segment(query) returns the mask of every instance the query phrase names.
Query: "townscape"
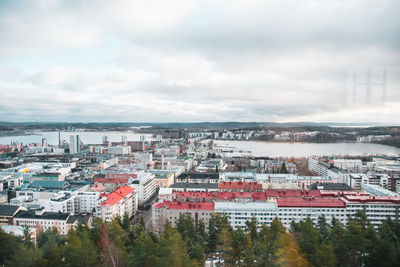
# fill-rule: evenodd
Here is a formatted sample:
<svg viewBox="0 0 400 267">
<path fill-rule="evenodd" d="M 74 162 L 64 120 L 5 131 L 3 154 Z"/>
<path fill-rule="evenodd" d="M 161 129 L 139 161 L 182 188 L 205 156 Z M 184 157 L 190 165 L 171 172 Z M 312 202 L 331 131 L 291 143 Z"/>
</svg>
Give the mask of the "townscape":
<svg viewBox="0 0 400 267">
<path fill-rule="evenodd" d="M 237 267 L 400 267 L 400 0 L 295 0 L 149 0 L 14 0 L 0 2 L 0 267 Z"/>
<path fill-rule="evenodd" d="M 281 260 L 279 246 L 293 246 L 298 258 L 306 264 L 318 265 L 299 239 L 299 245 L 293 245 L 293 231 L 307 231 L 301 227 L 311 227 L 324 240 L 329 225 L 333 227 L 362 227 L 359 231 L 382 231 L 382 227 L 391 227 L 398 230 L 400 199 L 400 157 L 395 155 L 334 155 L 301 157 L 257 157 L 252 155 L 252 151 L 243 151 L 235 147 L 215 143 L 221 130 L 209 133 L 178 129 L 182 137 L 173 138 L 163 135 L 136 133 L 137 140 L 129 140 L 126 132 L 115 132 L 121 141 L 111 140 L 100 132 L 96 132 L 98 140 L 92 144 L 83 142 L 80 138 L 84 129 L 71 129 L 63 134 L 69 138 L 63 141 L 59 131 L 57 144 L 48 144 L 44 134 L 41 143 L 21 143 L 16 141 L 2 146 L 0 180 L 1 203 L 0 210 L 0 231 L 31 242 L 32 246 L 42 246 L 47 237 L 70 240 L 76 233 L 110 231 L 102 249 L 109 245 L 118 250 L 117 255 L 106 256 L 99 262 L 118 259 L 118 266 L 128 263 L 150 266 L 147 258 L 137 262 L 129 257 L 125 247 L 118 247 L 118 242 L 137 242 L 133 240 L 119 241 L 112 231 L 138 231 L 160 237 L 158 242 L 177 229 L 183 245 L 189 252 L 184 258 L 191 264 L 221 264 L 225 261 L 237 265 L 248 256 L 231 255 L 226 251 L 235 247 L 222 249 L 218 242 L 229 242 L 228 238 L 243 238 L 254 245 L 257 231 L 278 231 L 285 236 L 275 238 L 281 241 L 268 260 L 271 264 Z M 331 247 L 338 240 L 326 241 L 320 242 L 324 253 L 331 253 L 329 265 L 334 266 L 340 263 L 338 248 Z M 352 266 L 368 263 L 364 257 L 351 255 Z M 201 231 L 202 241 L 197 240 L 185 227 L 192 227 L 194 232 Z M 219 236 L 209 237 L 214 226 Z M 365 226 L 351 224 L 362 219 Z M 265 260 L 253 259 L 256 266 Z M 3 255 L 3 261 L 11 255 Z M 252 257 L 258 257 L 254 251 Z M 94 262 L 100 261 L 94 256 Z M 237 248 L 242 253 L 247 253 Z"/>
</svg>

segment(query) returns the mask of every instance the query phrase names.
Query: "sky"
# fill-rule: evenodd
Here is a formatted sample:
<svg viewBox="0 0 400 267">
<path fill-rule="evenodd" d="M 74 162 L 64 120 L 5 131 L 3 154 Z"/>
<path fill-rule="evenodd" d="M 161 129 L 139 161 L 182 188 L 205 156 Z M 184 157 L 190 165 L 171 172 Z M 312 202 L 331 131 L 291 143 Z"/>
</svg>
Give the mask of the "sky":
<svg viewBox="0 0 400 267">
<path fill-rule="evenodd" d="M 285 122 L 302 121 L 325 122 L 361 122 L 400 123 L 400 0 L 354 0 L 334 1 L 314 0 L 245 1 L 225 0 L 130 1 L 88 0 L 15 1 L 0 0 L 0 121 L 20 122 L 24 121 L 107 122 L 180 122 L 221 121 L 264 121 Z"/>
</svg>

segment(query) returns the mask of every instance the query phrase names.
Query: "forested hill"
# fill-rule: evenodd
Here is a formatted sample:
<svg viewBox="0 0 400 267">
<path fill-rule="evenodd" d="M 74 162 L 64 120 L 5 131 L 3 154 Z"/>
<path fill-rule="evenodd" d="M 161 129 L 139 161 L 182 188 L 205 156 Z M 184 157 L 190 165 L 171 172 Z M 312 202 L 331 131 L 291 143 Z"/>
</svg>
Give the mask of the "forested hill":
<svg viewBox="0 0 400 267">
<path fill-rule="evenodd" d="M 330 226 L 323 217 L 319 218 L 317 227 L 313 225 L 310 219 L 297 223 L 292 222 L 290 231 L 286 231 L 278 219 L 274 220 L 269 228 L 264 225 L 258 232 L 255 219 L 246 222 L 247 230 L 235 230 L 231 228 L 226 217 L 216 214 L 210 218 L 208 229 L 202 221 L 196 225 L 190 216 L 181 215 L 175 229 L 166 223 L 165 230 L 160 236 L 149 229 L 145 229 L 143 221 L 131 227 L 129 218 L 116 219 L 107 224 L 96 218 L 93 228 L 79 227 L 75 230 L 70 231 L 66 237 L 59 236 L 56 230 L 49 230 L 38 235 L 36 247 L 28 238 L 17 238 L 0 230 L 0 264 L 6 266 L 165 266 L 204 266 L 206 259 L 213 260 L 215 266 L 351 266 L 400 266 L 400 222 L 386 220 L 377 231 L 369 223 L 363 214 L 359 213 L 345 228 L 337 219 Z"/>
</svg>

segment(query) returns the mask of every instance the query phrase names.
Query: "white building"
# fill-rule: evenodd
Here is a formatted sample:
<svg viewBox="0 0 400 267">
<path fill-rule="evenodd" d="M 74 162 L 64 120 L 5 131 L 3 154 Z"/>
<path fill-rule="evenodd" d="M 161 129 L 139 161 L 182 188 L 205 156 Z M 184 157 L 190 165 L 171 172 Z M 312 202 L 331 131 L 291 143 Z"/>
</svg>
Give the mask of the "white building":
<svg viewBox="0 0 400 267">
<path fill-rule="evenodd" d="M 22 184 L 23 177 L 22 176 L 10 175 L 0 175 L 0 192 L 6 190 L 13 188 L 19 188 Z"/>
<path fill-rule="evenodd" d="M 278 213 L 276 202 L 224 202 L 217 201 L 215 204 L 215 211 L 227 215 L 230 225 L 234 228 L 243 227 L 245 230 L 246 226 L 246 222 L 250 220 L 253 216 L 257 219 L 259 226 L 262 224 L 270 224 L 273 219 L 277 217 Z"/>
<path fill-rule="evenodd" d="M 67 235 L 67 221 L 70 215 L 69 213 L 51 212 L 45 212 L 43 208 L 42 210 L 30 211 L 20 211 L 15 215 L 13 220 L 13 224 L 19 226 L 27 226 L 30 228 L 34 228 L 45 231 L 49 229 L 55 228 L 62 235 Z"/>
<path fill-rule="evenodd" d="M 361 172 L 362 170 L 362 161 L 358 159 L 334 159 L 333 162 L 333 166 L 339 169 L 345 171 L 356 172 Z"/>
<path fill-rule="evenodd" d="M 167 148 L 157 148 L 154 153 L 155 156 L 160 157 L 161 157 L 163 153 L 165 157 L 176 157 L 180 155 L 180 150 L 179 146 L 171 146 Z"/>
<path fill-rule="evenodd" d="M 316 157 L 314 158 L 309 158 L 308 161 L 308 169 L 317 173 L 318 175 L 323 176 L 328 176 L 328 169 L 332 166 L 327 162 L 321 161 L 317 158 Z"/>
<path fill-rule="evenodd" d="M 77 204 L 79 208 L 79 213 L 93 213 L 93 212 L 98 205 L 98 204 L 100 200 L 100 193 L 98 192 L 76 192 Z"/>
<path fill-rule="evenodd" d="M 80 152 L 80 140 L 79 135 L 70 135 L 70 140 L 69 144 L 70 154 L 75 154 L 79 152 Z"/>
<path fill-rule="evenodd" d="M 114 218 L 118 216 L 123 217 L 125 213 L 130 217 L 136 214 L 137 210 L 137 195 L 135 189 L 131 187 L 127 186 L 123 186 L 118 188 L 114 191 L 108 194 L 101 194 L 102 200 L 99 204 L 96 209 L 96 216 L 100 218 L 106 222 L 110 222 Z"/>
<path fill-rule="evenodd" d="M 362 183 L 363 184 L 365 179 L 365 175 L 363 174 L 349 174 L 348 177 L 348 179 L 346 183 L 352 188 L 355 190 L 356 190 L 360 191 L 362 187 Z"/>
<path fill-rule="evenodd" d="M 363 182 L 362 186 L 362 190 L 374 196 L 398 196 L 400 195 L 387 189 L 381 186 L 372 184 L 364 184 Z"/>
<path fill-rule="evenodd" d="M 112 147 L 108 147 L 108 154 L 121 155 L 126 155 L 131 153 L 131 147 L 129 146 L 116 146 Z"/>
<path fill-rule="evenodd" d="M 129 185 L 133 187 L 137 190 L 138 194 L 138 197 L 139 205 L 143 204 L 151 198 L 156 193 L 157 187 L 156 179 L 154 174 L 146 172 L 138 172 L 137 175 L 137 179 L 133 180 L 131 185 Z"/>
</svg>

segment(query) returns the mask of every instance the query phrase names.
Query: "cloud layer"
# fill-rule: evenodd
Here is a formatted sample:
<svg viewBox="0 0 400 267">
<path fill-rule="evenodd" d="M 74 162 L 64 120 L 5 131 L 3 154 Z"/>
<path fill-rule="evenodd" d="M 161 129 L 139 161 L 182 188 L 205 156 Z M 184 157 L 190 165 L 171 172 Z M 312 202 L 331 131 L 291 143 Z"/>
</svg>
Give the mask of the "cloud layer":
<svg viewBox="0 0 400 267">
<path fill-rule="evenodd" d="M 88 1 L 54 1 L 13 1 L 0 3 L 0 120 L 7 121 L 263 121 L 305 121 L 380 122 L 397 123 L 400 113 L 400 12 L 399 1 L 304 1 Z M 384 68 L 386 72 L 385 99 L 383 95 Z M 371 93 L 367 98 L 367 82 L 370 81 Z"/>
</svg>

